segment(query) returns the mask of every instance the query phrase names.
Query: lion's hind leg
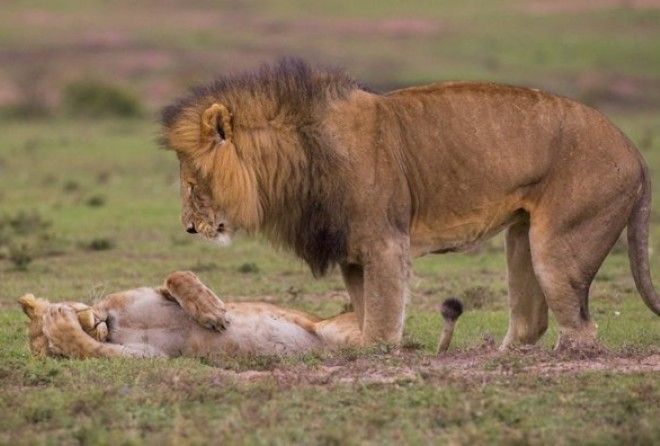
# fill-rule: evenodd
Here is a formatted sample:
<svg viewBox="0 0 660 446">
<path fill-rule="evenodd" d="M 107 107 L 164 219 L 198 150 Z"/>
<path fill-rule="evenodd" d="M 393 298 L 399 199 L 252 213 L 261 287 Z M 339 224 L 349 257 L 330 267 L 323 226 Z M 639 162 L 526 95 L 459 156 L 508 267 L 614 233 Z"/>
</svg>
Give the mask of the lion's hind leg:
<svg viewBox="0 0 660 446">
<path fill-rule="evenodd" d="M 582 218 L 560 219 L 552 212 L 532 218 L 530 233 L 530 241 L 533 267 L 548 304 L 558 323 L 559 331 L 556 348 L 575 350 L 601 350 L 596 338 L 596 327 L 590 319 L 588 300 L 590 286 L 600 266 L 618 238 L 626 223 L 632 205 L 623 199 L 612 201 L 592 210 L 590 214 L 582 214 Z"/>
<path fill-rule="evenodd" d="M 171 296 L 175 299 L 185 312 L 191 316 L 197 323 L 209 329 L 219 331 L 224 330 L 227 324 L 225 316 L 225 307 L 223 302 L 213 291 L 206 287 L 194 273 L 187 271 L 178 271 L 170 274 L 167 278 L 165 283 L 165 287 Z"/>
<path fill-rule="evenodd" d="M 544 293 L 539 284 L 533 268 L 529 239 L 529 222 L 525 221 L 511 226 L 506 233 L 506 246 L 508 277 L 508 297 L 510 316 L 508 330 L 500 348 L 502 350 L 516 345 L 527 344 L 534 344 L 546 332 L 548 325 L 548 309 Z"/>
</svg>

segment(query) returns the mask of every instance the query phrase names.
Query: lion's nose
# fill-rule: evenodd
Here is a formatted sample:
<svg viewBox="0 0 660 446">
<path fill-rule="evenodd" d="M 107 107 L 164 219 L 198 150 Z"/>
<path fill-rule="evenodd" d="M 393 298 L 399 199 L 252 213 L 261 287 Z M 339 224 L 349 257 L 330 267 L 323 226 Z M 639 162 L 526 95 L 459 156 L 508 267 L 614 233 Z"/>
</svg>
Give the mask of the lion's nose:
<svg viewBox="0 0 660 446">
<path fill-rule="evenodd" d="M 186 229 L 186 232 L 190 234 L 196 234 L 197 232 L 197 231 L 194 224 L 192 223 L 188 225 Z"/>
</svg>

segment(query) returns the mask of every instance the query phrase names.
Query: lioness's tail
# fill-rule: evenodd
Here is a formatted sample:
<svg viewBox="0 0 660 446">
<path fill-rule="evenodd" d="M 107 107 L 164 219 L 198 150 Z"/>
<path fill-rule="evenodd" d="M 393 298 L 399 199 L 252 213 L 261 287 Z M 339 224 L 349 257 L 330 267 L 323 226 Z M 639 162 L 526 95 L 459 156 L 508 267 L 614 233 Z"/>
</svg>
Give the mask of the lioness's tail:
<svg viewBox="0 0 660 446">
<path fill-rule="evenodd" d="M 635 203 L 627 225 L 628 249 L 629 259 L 633 277 L 637 288 L 645 303 L 656 315 L 660 315 L 660 298 L 653 285 L 650 270 L 649 254 L 648 249 L 649 225 L 651 210 L 651 184 L 646 165 L 642 161 L 643 173 L 642 193 Z"/>
<path fill-rule="evenodd" d="M 440 337 L 437 354 L 441 354 L 447 350 L 450 344 L 453 334 L 454 327 L 457 320 L 463 312 L 463 305 L 461 301 L 455 298 L 448 298 L 442 303 L 441 311 L 444 321 L 443 328 Z"/>
</svg>

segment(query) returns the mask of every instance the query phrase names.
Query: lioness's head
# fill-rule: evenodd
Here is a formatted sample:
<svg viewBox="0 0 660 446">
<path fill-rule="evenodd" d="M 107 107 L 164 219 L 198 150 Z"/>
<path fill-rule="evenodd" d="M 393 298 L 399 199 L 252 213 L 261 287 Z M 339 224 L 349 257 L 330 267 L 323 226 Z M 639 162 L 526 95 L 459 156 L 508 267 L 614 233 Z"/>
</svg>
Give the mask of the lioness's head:
<svg viewBox="0 0 660 446">
<path fill-rule="evenodd" d="M 45 310 L 49 303 L 46 299 L 37 298 L 31 294 L 25 294 L 18 300 L 24 312 L 29 317 L 28 328 L 29 344 L 30 350 L 34 355 L 42 357 L 48 356 L 49 352 L 47 339 L 43 332 L 43 325 L 42 318 Z"/>
<path fill-rule="evenodd" d="M 48 307 L 51 303 L 46 299 L 36 297 L 32 294 L 26 294 L 19 298 L 19 303 L 29 320 L 28 325 L 29 347 L 33 355 L 41 357 L 51 356 L 55 356 L 58 352 L 52 349 L 43 330 L 43 317 Z M 85 304 L 77 302 L 64 302 L 63 304 L 70 306 L 76 311 L 80 325 L 85 332 L 99 341 L 103 342 L 108 339 L 108 329 L 105 321 L 103 317 L 95 312 L 93 308 Z"/>
<path fill-rule="evenodd" d="M 183 108 L 179 106 L 173 116 L 168 117 L 168 109 L 164 110 L 165 144 L 177 152 L 180 165 L 180 185 L 182 205 L 181 219 L 184 228 L 188 233 L 197 234 L 226 245 L 236 230 L 244 229 L 250 232 L 256 230 L 260 222 L 261 207 L 258 198 L 254 171 L 250 167 L 249 156 L 239 152 L 238 145 L 233 136 L 232 115 L 227 107 L 217 101 L 200 106 L 195 103 Z"/>
</svg>

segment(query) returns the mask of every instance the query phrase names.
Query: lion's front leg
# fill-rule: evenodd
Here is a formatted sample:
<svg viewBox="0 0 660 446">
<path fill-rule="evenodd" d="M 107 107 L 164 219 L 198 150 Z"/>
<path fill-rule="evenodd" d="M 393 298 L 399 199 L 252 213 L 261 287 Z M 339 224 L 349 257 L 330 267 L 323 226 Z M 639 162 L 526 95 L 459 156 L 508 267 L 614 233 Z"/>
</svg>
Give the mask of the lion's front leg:
<svg viewBox="0 0 660 446">
<path fill-rule="evenodd" d="M 351 304 L 356 315 L 357 322 L 360 330 L 362 330 L 364 319 L 364 272 L 361 265 L 353 264 L 345 264 L 340 266 L 345 285 L 350 298 Z"/>
<path fill-rule="evenodd" d="M 223 301 L 201 282 L 199 278 L 193 273 L 188 271 L 183 272 L 179 271 L 170 274 L 166 279 L 165 286 L 167 290 L 183 309 L 187 313 L 198 323 L 206 328 L 218 331 L 224 330 L 228 323 L 225 317 L 226 310 Z"/>
<path fill-rule="evenodd" d="M 389 239 L 372 244 L 364 257 L 364 323 L 362 329 L 363 345 L 369 345 L 380 342 L 399 344 L 402 339 L 410 264 L 409 253 L 409 239 L 399 239 Z"/>
<path fill-rule="evenodd" d="M 76 312 L 72 307 L 62 304 L 50 304 L 43 314 L 43 332 L 48 340 L 49 348 L 53 353 L 60 354 L 66 357 L 82 359 L 95 357 L 97 358 L 128 357 L 145 356 L 137 352 L 127 349 L 119 345 L 99 342 L 86 333 L 81 326 Z"/>
</svg>

